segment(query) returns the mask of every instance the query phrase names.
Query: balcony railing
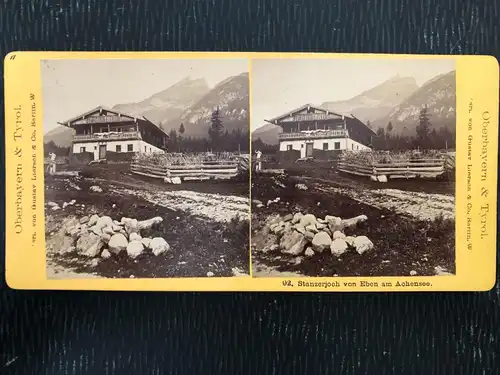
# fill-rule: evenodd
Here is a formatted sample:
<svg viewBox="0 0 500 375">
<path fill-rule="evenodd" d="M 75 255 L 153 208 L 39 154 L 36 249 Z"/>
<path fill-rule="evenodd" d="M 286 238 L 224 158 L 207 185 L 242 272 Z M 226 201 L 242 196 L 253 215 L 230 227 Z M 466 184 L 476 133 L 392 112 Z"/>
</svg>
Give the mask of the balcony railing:
<svg viewBox="0 0 500 375">
<path fill-rule="evenodd" d="M 74 135 L 73 140 L 74 142 L 91 141 L 119 140 L 128 139 L 141 139 L 140 132 L 136 131 L 130 131 L 128 132 L 106 132 L 102 133 L 86 134 Z"/>
<path fill-rule="evenodd" d="M 307 131 L 288 133 L 279 133 L 279 139 L 282 140 L 305 139 L 316 139 L 338 137 L 348 137 L 348 132 L 345 128 L 340 130 L 321 130 Z"/>
</svg>

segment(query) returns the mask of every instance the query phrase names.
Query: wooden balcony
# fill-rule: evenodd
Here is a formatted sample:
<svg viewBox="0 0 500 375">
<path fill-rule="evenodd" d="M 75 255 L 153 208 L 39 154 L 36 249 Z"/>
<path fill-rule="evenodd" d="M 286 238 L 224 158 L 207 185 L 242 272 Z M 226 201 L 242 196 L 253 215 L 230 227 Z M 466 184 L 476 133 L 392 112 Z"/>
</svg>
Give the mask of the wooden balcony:
<svg viewBox="0 0 500 375">
<path fill-rule="evenodd" d="M 348 137 L 348 131 L 345 129 L 338 130 L 327 130 L 307 131 L 288 133 L 279 133 L 279 140 L 303 140 L 314 139 L 333 138 L 337 138 Z"/>
<path fill-rule="evenodd" d="M 127 132 L 116 132 L 87 134 L 73 135 L 73 143 L 88 142 L 94 141 L 98 142 L 101 141 L 120 140 L 124 140 L 141 139 L 140 132 L 136 131 L 131 131 Z"/>
</svg>

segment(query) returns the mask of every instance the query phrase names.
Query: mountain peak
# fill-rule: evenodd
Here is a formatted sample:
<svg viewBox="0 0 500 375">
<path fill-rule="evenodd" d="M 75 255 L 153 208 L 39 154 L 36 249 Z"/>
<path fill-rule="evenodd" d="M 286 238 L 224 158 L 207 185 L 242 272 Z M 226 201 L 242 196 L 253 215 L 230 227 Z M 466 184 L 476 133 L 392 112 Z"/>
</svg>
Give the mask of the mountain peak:
<svg viewBox="0 0 500 375">
<path fill-rule="evenodd" d="M 209 129 L 212 113 L 215 109 L 219 109 L 223 125 L 226 131 L 230 131 L 240 129 L 248 132 L 249 127 L 248 120 L 249 99 L 248 90 L 249 86 L 248 71 L 243 73 L 229 77 L 216 84 L 214 88 L 207 93 L 195 104 L 183 112 L 179 120 L 185 125 L 185 136 L 206 137 Z"/>
<path fill-rule="evenodd" d="M 445 126 L 449 129 L 455 129 L 456 113 L 456 93 L 455 70 L 450 72 L 438 75 L 424 83 L 421 87 L 397 106 L 384 117 L 375 121 L 373 125 L 385 127 L 389 121 L 393 124 L 393 132 L 398 133 L 403 133 L 414 134 L 417 125 L 420 112 L 423 107 L 427 107 L 429 115 L 432 116 L 431 123 L 436 130 Z"/>
<path fill-rule="evenodd" d="M 398 73 L 375 86 L 364 91 L 358 95 L 347 100 L 336 101 L 332 102 L 324 102 L 321 106 L 325 108 L 336 112 L 352 114 L 363 121 L 372 121 L 375 119 L 386 116 L 394 107 L 398 105 L 419 88 L 414 77 L 402 76 Z"/>
<path fill-rule="evenodd" d="M 113 108 L 135 116 L 142 115 L 146 117 L 154 123 L 158 124 L 167 122 L 176 118 L 185 110 L 195 103 L 210 90 L 210 88 L 204 78 L 193 78 L 188 76 L 181 79 L 163 90 L 158 92 L 139 102 L 133 103 L 116 104 Z"/>
</svg>

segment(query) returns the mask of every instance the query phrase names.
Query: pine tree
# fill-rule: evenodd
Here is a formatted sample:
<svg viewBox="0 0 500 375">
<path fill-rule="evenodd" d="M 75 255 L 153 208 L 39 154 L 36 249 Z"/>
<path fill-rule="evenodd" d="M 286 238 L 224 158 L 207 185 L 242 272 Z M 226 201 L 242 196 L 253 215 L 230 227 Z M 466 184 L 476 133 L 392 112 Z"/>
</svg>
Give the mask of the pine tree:
<svg viewBox="0 0 500 375">
<path fill-rule="evenodd" d="M 170 140 L 169 138 L 169 142 L 170 146 L 169 149 L 174 152 L 177 152 L 178 146 L 178 142 L 177 133 L 175 129 L 172 129 L 169 134 Z"/>
<path fill-rule="evenodd" d="M 427 105 L 425 105 L 420 112 L 419 119 L 419 124 L 416 129 L 417 135 L 417 143 L 419 147 L 425 148 L 429 146 L 428 143 L 429 139 L 430 127 L 431 124 L 429 118 Z"/>
<path fill-rule="evenodd" d="M 379 127 L 377 130 L 376 135 L 374 142 L 374 144 L 375 148 L 380 149 L 385 149 L 386 147 L 386 140 L 385 131 L 383 127 Z"/>
<path fill-rule="evenodd" d="M 181 137 L 183 135 L 185 131 L 185 127 L 184 127 L 183 123 L 181 123 L 179 129 L 179 133 Z"/>
<path fill-rule="evenodd" d="M 222 122 L 220 118 L 220 111 L 218 106 L 212 113 L 211 120 L 211 126 L 209 129 L 209 136 L 211 145 L 213 149 L 218 151 L 222 145 L 221 144 L 221 139 L 223 135 L 223 126 Z"/>
<path fill-rule="evenodd" d="M 391 133 L 393 129 L 393 126 L 391 121 L 390 120 L 387 126 L 387 133 Z"/>
</svg>

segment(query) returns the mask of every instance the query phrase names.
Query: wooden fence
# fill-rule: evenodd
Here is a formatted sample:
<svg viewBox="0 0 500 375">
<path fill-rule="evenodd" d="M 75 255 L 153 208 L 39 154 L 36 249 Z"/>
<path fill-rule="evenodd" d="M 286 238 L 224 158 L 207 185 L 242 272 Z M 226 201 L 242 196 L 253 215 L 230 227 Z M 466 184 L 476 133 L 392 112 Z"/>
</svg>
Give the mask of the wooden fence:
<svg viewBox="0 0 500 375">
<path fill-rule="evenodd" d="M 242 170 L 248 169 L 248 159 L 242 158 L 231 160 L 207 161 L 194 164 L 176 165 L 160 165 L 150 162 L 145 159 L 134 158 L 131 163 L 131 172 L 137 174 L 155 178 L 159 178 L 163 179 L 166 177 L 173 178 L 178 177 L 184 180 L 228 179 L 233 178 Z"/>
<path fill-rule="evenodd" d="M 361 161 L 360 162 L 348 161 L 342 158 L 340 160 L 337 167 L 339 171 L 356 175 L 371 177 L 384 175 L 388 178 L 414 178 L 418 177 L 435 178 L 442 175 L 447 171 L 455 168 L 454 155 L 453 158 L 447 157 L 436 159 L 415 159 L 402 162 L 380 163 L 373 163 L 369 164 Z"/>
</svg>

